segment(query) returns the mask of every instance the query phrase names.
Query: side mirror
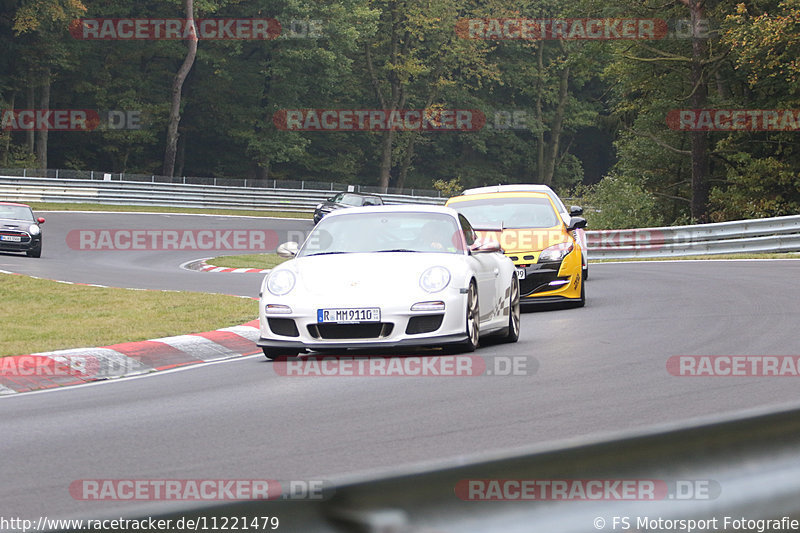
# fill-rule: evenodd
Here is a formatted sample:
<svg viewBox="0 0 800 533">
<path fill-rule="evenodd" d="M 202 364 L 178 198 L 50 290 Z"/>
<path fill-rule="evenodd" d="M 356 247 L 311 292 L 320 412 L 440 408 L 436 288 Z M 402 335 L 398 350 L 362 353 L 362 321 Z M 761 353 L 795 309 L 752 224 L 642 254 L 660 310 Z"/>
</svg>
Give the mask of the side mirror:
<svg viewBox="0 0 800 533">
<path fill-rule="evenodd" d="M 477 240 L 470 248 L 470 253 L 485 253 L 502 252 L 502 248 L 498 242 L 492 240 L 484 241 Z"/>
<path fill-rule="evenodd" d="M 44 224 L 45 222 L 45 218 L 41 217 L 38 217 L 37 222 L 40 224 Z"/>
<path fill-rule="evenodd" d="M 279 257 L 287 258 L 291 258 L 296 256 L 299 250 L 299 243 L 291 241 L 282 244 L 278 246 L 276 252 Z"/>
<path fill-rule="evenodd" d="M 581 229 L 587 227 L 587 222 L 584 218 L 578 217 L 572 217 L 568 226 L 567 227 L 567 231 L 572 231 L 576 229 Z"/>
<path fill-rule="evenodd" d="M 570 216 L 577 217 L 582 216 L 584 212 L 582 207 L 574 205 L 570 207 L 570 211 L 569 212 Z"/>
</svg>

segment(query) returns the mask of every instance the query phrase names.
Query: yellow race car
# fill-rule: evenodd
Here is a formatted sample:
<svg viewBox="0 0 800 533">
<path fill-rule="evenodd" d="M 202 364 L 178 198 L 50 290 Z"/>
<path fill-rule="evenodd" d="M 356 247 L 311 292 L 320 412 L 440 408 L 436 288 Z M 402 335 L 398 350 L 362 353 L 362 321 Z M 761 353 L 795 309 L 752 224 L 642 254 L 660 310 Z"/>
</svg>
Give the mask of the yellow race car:
<svg viewBox="0 0 800 533">
<path fill-rule="evenodd" d="M 523 303 L 552 303 L 567 302 L 579 307 L 585 306 L 585 292 L 583 270 L 583 249 L 580 241 L 575 238 L 576 230 L 585 228 L 586 220 L 580 217 L 562 215 L 550 194 L 542 190 L 542 185 L 502 185 L 468 190 L 461 195 L 449 199 L 446 205 L 465 215 L 482 239 L 496 240 L 516 266 Z"/>
</svg>

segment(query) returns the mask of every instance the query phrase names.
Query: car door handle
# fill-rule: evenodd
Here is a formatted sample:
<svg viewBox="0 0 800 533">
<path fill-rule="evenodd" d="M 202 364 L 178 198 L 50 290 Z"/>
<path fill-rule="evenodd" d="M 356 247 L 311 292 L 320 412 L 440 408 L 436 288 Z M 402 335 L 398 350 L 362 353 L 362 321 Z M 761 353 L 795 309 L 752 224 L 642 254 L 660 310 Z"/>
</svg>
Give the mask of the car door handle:
<svg viewBox="0 0 800 533">
<path fill-rule="evenodd" d="M 495 268 L 493 272 L 495 277 L 497 277 L 499 274 L 499 268 Z"/>
</svg>

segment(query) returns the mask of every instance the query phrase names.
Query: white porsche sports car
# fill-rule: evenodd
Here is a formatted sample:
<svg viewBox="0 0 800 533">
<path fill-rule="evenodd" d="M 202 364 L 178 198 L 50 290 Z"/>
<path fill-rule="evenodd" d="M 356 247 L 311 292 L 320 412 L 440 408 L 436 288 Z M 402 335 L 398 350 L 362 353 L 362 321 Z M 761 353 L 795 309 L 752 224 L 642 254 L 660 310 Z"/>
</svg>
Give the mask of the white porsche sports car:
<svg viewBox="0 0 800 533">
<path fill-rule="evenodd" d="M 277 253 L 294 258 L 274 268 L 262 282 L 259 314 L 261 335 L 258 343 L 267 358 L 295 355 L 307 349 L 315 350 L 404 346 L 443 346 L 449 351 L 474 351 L 483 335 L 500 334 L 510 343 L 518 340 L 520 325 L 519 285 L 512 261 L 505 257 L 497 242 L 481 243 L 466 218 L 450 208 L 434 206 L 399 205 L 355 208 L 336 211 L 327 216 L 315 227 L 302 246 L 292 242 L 281 244 Z"/>
</svg>

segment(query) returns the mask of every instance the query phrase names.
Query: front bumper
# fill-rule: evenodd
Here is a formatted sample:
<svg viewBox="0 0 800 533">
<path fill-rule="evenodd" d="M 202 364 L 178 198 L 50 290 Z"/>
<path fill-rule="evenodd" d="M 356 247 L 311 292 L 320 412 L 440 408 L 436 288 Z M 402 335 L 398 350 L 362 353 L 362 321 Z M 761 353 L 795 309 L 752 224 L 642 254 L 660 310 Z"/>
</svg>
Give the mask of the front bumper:
<svg viewBox="0 0 800 533">
<path fill-rule="evenodd" d="M 454 334 L 420 338 L 408 338 L 393 342 L 381 341 L 360 341 L 356 343 L 349 341 L 336 342 L 312 343 L 297 341 L 292 341 L 273 338 L 260 338 L 256 343 L 259 347 L 278 348 L 288 348 L 301 350 L 306 349 L 370 349 L 385 348 L 397 346 L 415 347 L 428 346 L 435 346 L 465 342 L 468 336 L 464 333 L 460 334 Z"/>
<path fill-rule="evenodd" d="M 464 342 L 467 338 L 465 325 L 466 305 L 466 296 L 456 289 L 431 295 L 430 300 L 443 301 L 445 305 L 444 311 L 411 311 L 411 305 L 420 302 L 411 301 L 401 304 L 375 305 L 376 297 L 369 301 L 348 301 L 347 308 L 370 307 L 379 307 L 381 311 L 380 322 L 350 324 L 318 323 L 317 309 L 342 307 L 341 303 L 323 301 L 313 306 L 274 301 L 270 298 L 262 298 L 260 305 L 260 338 L 257 346 L 273 348 L 308 349 L 383 348 L 395 346 L 432 346 Z M 265 313 L 265 307 L 270 304 L 290 305 L 292 313 Z"/>
<path fill-rule="evenodd" d="M 6 235 L 17 237 L 21 237 L 21 241 L 17 242 L 11 241 L 0 240 L 0 251 L 26 252 L 37 248 L 41 242 L 41 235 L 31 236 L 27 233 L 15 232 L 13 234 L 2 232 L 0 232 L 0 235 Z"/>
<path fill-rule="evenodd" d="M 520 280 L 520 291 L 522 303 L 536 303 L 547 304 L 580 299 L 582 270 L 579 262 L 574 265 L 566 264 L 566 257 L 564 261 L 527 264 L 516 264 L 516 268 L 525 270 L 525 278 Z"/>
</svg>

